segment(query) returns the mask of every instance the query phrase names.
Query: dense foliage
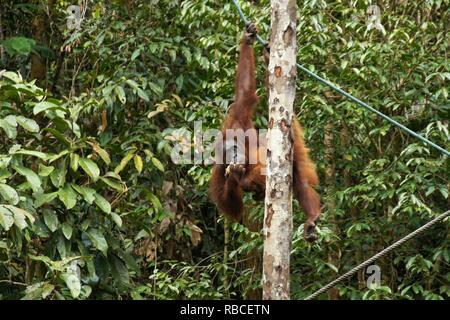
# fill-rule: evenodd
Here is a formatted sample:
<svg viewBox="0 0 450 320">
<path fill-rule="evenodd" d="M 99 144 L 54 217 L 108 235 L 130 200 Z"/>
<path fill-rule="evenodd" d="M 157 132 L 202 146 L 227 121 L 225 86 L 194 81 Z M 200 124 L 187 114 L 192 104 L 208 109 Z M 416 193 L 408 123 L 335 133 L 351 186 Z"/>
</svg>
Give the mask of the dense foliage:
<svg viewBox="0 0 450 320">
<path fill-rule="evenodd" d="M 243 24 L 230 1 L 124 0 L 78 1 L 85 14 L 79 29 L 69 27 L 67 8 L 76 1 L 13 0 L 0 3 L 1 46 L 0 77 L 0 299 L 240 299 L 248 297 L 261 285 L 261 269 L 247 258 L 261 251 L 262 235 L 238 223 L 226 223 L 208 197 L 207 189 L 211 166 L 202 162 L 174 163 L 171 156 L 174 145 L 195 156 L 194 121 L 201 121 L 201 131 L 219 127 L 234 94 L 234 76 Z M 323 201 L 323 215 L 319 227 L 320 239 L 311 246 L 302 239 L 303 214 L 295 201 L 294 232 L 291 261 L 291 298 L 304 298 L 334 278 L 449 208 L 449 160 L 442 154 L 299 72 L 296 110 L 321 179 L 320 193 Z M 298 2 L 298 61 L 299 63 L 448 150 L 449 91 L 448 37 L 449 1 L 357 0 L 310 0 Z M 381 287 L 367 288 L 363 272 L 338 286 L 340 299 L 448 299 L 450 295 L 450 255 L 449 224 L 446 220 L 376 263 L 381 269 Z M 269 1 L 239 1 L 247 17 L 259 26 L 262 38 L 269 39 Z M 255 44 L 260 101 L 254 124 L 263 129 L 267 126 L 262 47 Z M 368 25 L 366 10 L 373 3 L 382 9 L 379 21 Z M 252 215 L 262 220 L 263 206 L 246 197 Z"/>
</svg>

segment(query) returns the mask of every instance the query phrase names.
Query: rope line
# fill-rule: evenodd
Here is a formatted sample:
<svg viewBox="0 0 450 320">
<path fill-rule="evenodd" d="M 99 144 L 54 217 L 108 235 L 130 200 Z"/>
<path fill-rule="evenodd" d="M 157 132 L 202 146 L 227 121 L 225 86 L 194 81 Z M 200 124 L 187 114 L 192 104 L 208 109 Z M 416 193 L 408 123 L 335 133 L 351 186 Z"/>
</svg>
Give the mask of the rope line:
<svg viewBox="0 0 450 320">
<path fill-rule="evenodd" d="M 404 243 L 409 240 L 428 229 L 433 225 L 449 216 L 450 216 L 450 209 L 448 211 L 435 218 L 427 223 L 396 242 L 381 251 L 370 258 L 328 284 L 315 292 L 303 300 L 310 300 L 315 298 L 349 277 L 368 266 L 378 259 L 400 246 Z"/>
<path fill-rule="evenodd" d="M 311 76 L 317 80 L 351 100 L 388 121 L 392 124 L 407 132 L 411 135 L 417 138 L 445 154 L 445 155 L 450 156 L 450 152 L 446 150 L 434 143 L 413 131 L 384 114 L 365 103 L 343 90 L 334 85 L 297 63 L 297 68 Z M 232 0 L 241 18 L 246 25 L 248 22 L 243 13 L 236 0 Z M 264 46 L 266 46 L 266 42 L 257 34 L 256 35 L 257 40 Z"/>
</svg>

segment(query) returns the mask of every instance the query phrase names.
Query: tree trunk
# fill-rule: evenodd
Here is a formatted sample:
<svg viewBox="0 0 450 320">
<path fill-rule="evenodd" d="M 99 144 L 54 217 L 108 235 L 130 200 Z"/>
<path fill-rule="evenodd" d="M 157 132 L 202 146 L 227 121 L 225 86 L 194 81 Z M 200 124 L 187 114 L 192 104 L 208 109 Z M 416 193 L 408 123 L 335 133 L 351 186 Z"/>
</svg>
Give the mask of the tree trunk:
<svg viewBox="0 0 450 320">
<path fill-rule="evenodd" d="M 47 14 L 45 9 L 40 10 L 37 14 L 33 20 L 31 30 L 32 35 L 32 39 L 35 40 L 36 44 L 43 44 L 49 47 L 49 37 L 50 23 L 49 18 L 54 7 L 54 0 L 46 2 L 48 14 Z M 47 59 L 38 55 L 34 53 L 31 53 L 31 62 L 30 79 L 36 79 L 39 86 L 45 89 L 47 88 Z"/>
<path fill-rule="evenodd" d="M 271 0 L 271 32 L 269 72 L 269 126 L 267 136 L 267 169 L 264 226 L 263 287 L 263 300 L 290 300 L 290 255 L 292 236 L 292 209 L 293 157 L 293 107 L 297 74 L 296 61 L 296 2 L 289 0 Z"/>
</svg>

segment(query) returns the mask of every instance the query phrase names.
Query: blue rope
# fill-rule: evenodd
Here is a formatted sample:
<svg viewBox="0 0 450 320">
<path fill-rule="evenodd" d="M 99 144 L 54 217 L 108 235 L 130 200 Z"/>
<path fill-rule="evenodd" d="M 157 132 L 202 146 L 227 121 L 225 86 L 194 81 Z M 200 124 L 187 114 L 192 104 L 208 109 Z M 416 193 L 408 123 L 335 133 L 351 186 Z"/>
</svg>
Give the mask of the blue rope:
<svg viewBox="0 0 450 320">
<path fill-rule="evenodd" d="M 450 153 L 446 150 L 413 131 L 370 106 L 341 89 L 328 82 L 324 79 L 297 63 L 297 68 L 306 73 L 327 86 L 336 91 L 370 111 L 374 113 L 388 121 L 398 127 L 424 142 L 440 151 L 446 155 L 450 157 Z M 241 9 L 235 0 L 232 0 L 241 18 L 246 25 L 247 21 Z M 266 45 L 265 41 L 257 34 L 256 37 L 259 42 L 264 46 Z"/>
</svg>

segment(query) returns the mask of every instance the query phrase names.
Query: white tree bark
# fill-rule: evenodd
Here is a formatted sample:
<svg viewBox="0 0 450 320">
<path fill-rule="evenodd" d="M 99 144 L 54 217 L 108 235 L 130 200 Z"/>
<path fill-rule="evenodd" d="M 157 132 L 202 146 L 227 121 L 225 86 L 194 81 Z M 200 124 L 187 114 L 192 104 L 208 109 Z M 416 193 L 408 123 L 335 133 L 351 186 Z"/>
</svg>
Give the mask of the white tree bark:
<svg viewBox="0 0 450 320">
<path fill-rule="evenodd" d="M 266 185 L 264 231 L 263 293 L 263 299 L 284 300 L 290 299 L 290 254 L 292 238 L 292 222 L 293 148 L 293 108 L 297 75 L 296 58 L 296 14 L 297 6 L 295 0 L 271 0 L 271 28 L 269 78 L 269 126 L 267 136 L 267 170 Z"/>
</svg>

